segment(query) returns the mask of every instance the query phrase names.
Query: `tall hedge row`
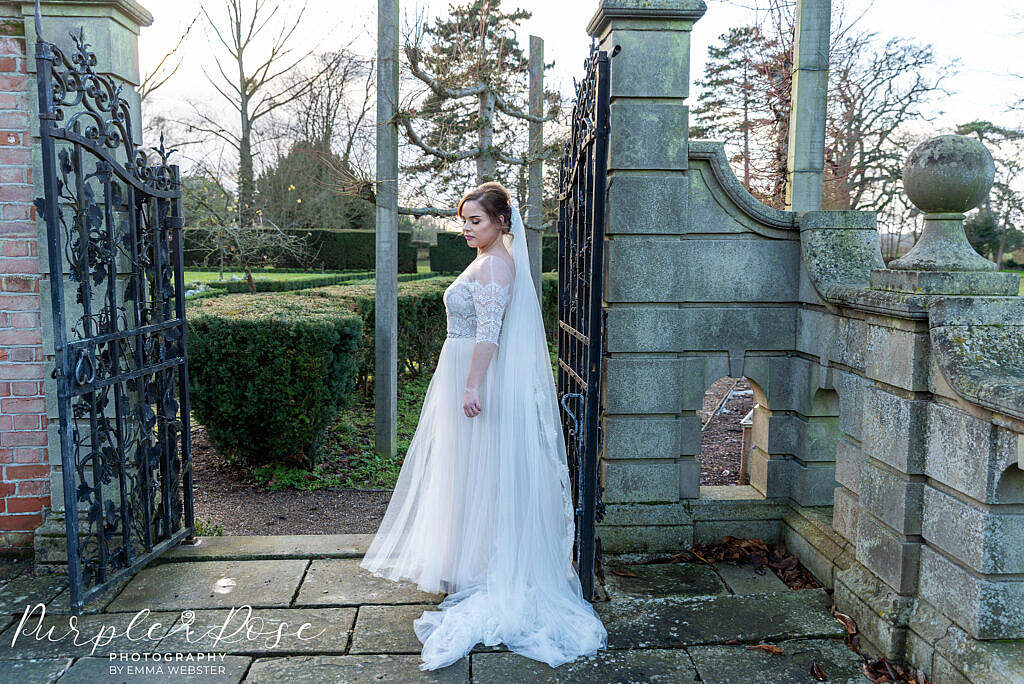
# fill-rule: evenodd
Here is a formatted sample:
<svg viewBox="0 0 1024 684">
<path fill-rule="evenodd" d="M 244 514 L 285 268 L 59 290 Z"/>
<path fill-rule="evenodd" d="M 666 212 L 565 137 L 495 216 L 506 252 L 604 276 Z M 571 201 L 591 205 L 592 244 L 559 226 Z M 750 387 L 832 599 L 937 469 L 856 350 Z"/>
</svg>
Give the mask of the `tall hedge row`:
<svg viewBox="0 0 1024 684">
<path fill-rule="evenodd" d="M 287 267 L 332 270 L 373 270 L 376 264 L 375 248 L 375 230 L 343 230 L 315 229 L 311 230 L 288 230 L 284 232 L 303 238 L 309 257 L 304 264 L 300 259 L 277 255 L 278 266 Z M 186 267 L 196 267 L 212 265 L 203 262 L 209 251 L 202 247 L 203 233 L 197 230 L 185 229 L 183 233 L 183 245 L 184 263 Z M 403 273 L 415 273 L 417 269 L 416 260 L 416 249 L 411 243 L 412 231 L 398 231 L 398 272 Z"/>
<path fill-rule="evenodd" d="M 430 267 L 431 271 L 444 274 L 458 274 L 477 256 L 476 248 L 468 246 L 462 234 L 458 232 L 437 232 L 437 244 L 430 246 Z M 557 235 L 542 235 L 542 272 L 557 271 Z"/>
</svg>

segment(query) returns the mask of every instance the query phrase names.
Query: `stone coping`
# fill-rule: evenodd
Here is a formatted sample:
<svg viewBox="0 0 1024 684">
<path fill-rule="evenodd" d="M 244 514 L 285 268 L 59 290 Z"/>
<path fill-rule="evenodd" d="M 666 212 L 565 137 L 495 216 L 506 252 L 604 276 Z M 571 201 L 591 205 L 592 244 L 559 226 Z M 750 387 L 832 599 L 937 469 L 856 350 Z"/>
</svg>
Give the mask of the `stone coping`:
<svg viewBox="0 0 1024 684">
<path fill-rule="evenodd" d="M 611 20 L 620 18 L 628 19 L 665 20 L 663 21 L 680 20 L 698 21 L 707 10 L 707 6 L 703 0 L 603 0 L 586 27 L 588 35 L 599 36 L 603 34 Z"/>
</svg>

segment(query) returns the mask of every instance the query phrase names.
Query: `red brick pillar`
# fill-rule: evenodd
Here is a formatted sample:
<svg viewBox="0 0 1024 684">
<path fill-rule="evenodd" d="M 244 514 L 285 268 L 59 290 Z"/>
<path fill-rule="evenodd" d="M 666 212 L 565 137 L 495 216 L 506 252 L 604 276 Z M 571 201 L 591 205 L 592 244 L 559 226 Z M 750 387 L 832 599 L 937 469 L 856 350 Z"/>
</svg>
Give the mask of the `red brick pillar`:
<svg viewBox="0 0 1024 684">
<path fill-rule="evenodd" d="M 44 509 L 50 506 L 50 470 L 47 446 L 47 421 L 43 382 L 44 373 L 37 231 L 33 201 L 34 194 L 31 146 L 29 89 L 35 83 L 27 74 L 27 56 L 23 17 L 0 17 L 0 470 L 0 553 L 30 552 L 34 530 L 42 521 Z"/>
</svg>

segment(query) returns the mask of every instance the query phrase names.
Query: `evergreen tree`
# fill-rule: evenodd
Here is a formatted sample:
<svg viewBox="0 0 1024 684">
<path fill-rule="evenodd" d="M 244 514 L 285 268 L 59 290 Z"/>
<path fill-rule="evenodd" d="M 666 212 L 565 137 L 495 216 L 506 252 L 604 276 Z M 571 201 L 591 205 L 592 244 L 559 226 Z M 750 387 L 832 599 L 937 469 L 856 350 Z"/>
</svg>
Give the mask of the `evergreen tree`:
<svg viewBox="0 0 1024 684">
<path fill-rule="evenodd" d="M 790 83 L 788 47 L 779 40 L 768 37 L 757 26 L 735 27 L 721 35 L 709 48 L 704 77 L 696 82 L 701 91 L 693 111 L 694 121 L 691 131 L 692 138 L 711 138 L 725 142 L 731 154 L 730 161 L 743 172 L 738 172 L 745 187 L 761 200 L 772 205 L 778 205 L 784 190 Z"/>
<path fill-rule="evenodd" d="M 957 127 L 957 134 L 975 136 L 992 151 L 995 165 L 995 176 L 993 185 L 988 196 L 977 213 L 965 221 L 965 229 L 972 245 L 980 253 L 994 261 L 1001 267 L 1007 254 L 1024 246 L 1024 233 L 1020 230 L 1024 225 L 1024 195 L 1016 186 L 1016 181 L 1024 171 L 1024 131 L 1000 126 L 987 121 L 974 121 Z"/>
<path fill-rule="evenodd" d="M 734 155 L 732 162 L 742 164 L 744 171 L 742 179 L 745 187 L 749 190 L 751 181 L 750 152 L 751 118 L 756 112 L 753 65 L 753 55 L 760 52 L 760 33 L 755 27 L 737 27 L 720 36 L 717 43 L 709 46 L 704 78 L 697 82 L 701 89 L 699 100 L 693 112 L 696 120 L 690 132 L 692 138 L 710 138 L 723 141 L 740 149 L 738 155 Z"/>
<path fill-rule="evenodd" d="M 261 216 L 283 230 L 292 229 L 373 229 L 375 215 L 374 198 L 367 185 L 363 189 L 339 185 L 339 179 L 354 178 L 340 156 L 331 151 L 325 143 L 296 142 L 275 166 L 268 168 L 258 179 L 257 188 Z"/>
<path fill-rule="evenodd" d="M 405 51 L 412 74 L 428 85 L 427 95 L 417 110 L 407 110 L 401 114 L 407 135 L 423 152 L 419 159 L 403 167 L 406 177 L 419 179 L 419 193 L 450 203 L 467 188 L 483 180 L 497 180 L 510 188 L 514 187 L 527 150 L 528 116 L 524 115 L 528 85 L 528 60 L 517 40 L 515 30 L 519 23 L 533 15 L 525 10 L 502 11 L 501 0 L 471 0 L 449 6 L 449 15 L 423 27 L 419 39 L 406 46 Z M 558 93 L 546 92 L 545 99 L 554 106 L 558 101 Z M 497 110 L 510 116 L 495 116 Z"/>
</svg>

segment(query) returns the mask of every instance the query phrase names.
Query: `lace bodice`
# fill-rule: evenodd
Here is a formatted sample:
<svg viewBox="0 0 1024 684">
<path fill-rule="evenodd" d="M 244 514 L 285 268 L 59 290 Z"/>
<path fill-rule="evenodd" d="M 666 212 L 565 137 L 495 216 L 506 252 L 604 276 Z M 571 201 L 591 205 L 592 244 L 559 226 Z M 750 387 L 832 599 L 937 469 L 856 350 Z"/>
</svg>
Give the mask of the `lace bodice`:
<svg viewBox="0 0 1024 684">
<path fill-rule="evenodd" d="M 470 264 L 446 289 L 443 297 L 447 320 L 447 337 L 473 338 L 478 342 L 489 342 L 497 346 L 505 310 L 510 299 L 513 279 L 513 270 L 501 256 L 488 255 Z"/>
</svg>

